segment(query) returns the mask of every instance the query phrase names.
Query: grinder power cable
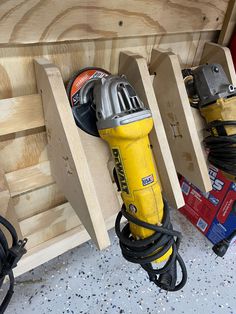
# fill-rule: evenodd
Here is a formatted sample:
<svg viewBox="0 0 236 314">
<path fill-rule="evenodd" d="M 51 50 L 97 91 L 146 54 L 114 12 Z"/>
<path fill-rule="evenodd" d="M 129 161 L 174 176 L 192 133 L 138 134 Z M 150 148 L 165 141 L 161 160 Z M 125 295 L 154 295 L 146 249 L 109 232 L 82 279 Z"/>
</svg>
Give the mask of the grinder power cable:
<svg viewBox="0 0 236 314">
<path fill-rule="evenodd" d="M 116 219 L 115 228 L 123 256 L 130 262 L 139 264 L 147 271 L 150 280 L 162 289 L 169 291 L 176 291 L 182 289 L 187 279 L 187 271 L 183 260 L 179 253 L 179 249 L 181 238 L 181 233 L 174 230 L 170 221 L 169 208 L 162 196 L 161 189 L 158 179 L 154 158 L 148 136 L 153 127 L 153 121 L 151 111 L 145 107 L 134 89 L 124 76 L 110 75 L 107 71 L 97 68 L 87 68 L 78 72 L 68 84 L 67 91 L 71 104 L 73 113 L 77 126 L 89 134 L 99 136 L 109 144 L 115 165 L 114 177 L 124 203 Z M 123 215 L 129 222 L 121 229 L 121 219 Z M 178 264 L 181 271 L 182 278 L 178 279 L 177 270 Z"/>
</svg>

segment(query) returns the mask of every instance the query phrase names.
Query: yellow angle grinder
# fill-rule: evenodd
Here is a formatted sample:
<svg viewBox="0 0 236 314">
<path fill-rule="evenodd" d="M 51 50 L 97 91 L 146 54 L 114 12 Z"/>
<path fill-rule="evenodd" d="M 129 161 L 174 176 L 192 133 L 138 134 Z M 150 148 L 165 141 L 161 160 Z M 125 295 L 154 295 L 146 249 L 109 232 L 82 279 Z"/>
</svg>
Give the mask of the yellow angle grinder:
<svg viewBox="0 0 236 314">
<path fill-rule="evenodd" d="M 183 75 L 191 106 L 198 108 L 201 114 L 205 119 L 207 123 L 207 129 L 211 134 L 204 139 L 205 146 L 208 152 L 208 159 L 211 164 L 222 170 L 226 177 L 236 182 L 236 89 L 229 81 L 221 65 L 219 64 L 206 64 L 198 67 L 193 70 L 189 69 L 183 70 Z"/>
<path fill-rule="evenodd" d="M 187 278 L 187 273 L 185 265 L 178 251 L 180 243 L 181 234 L 173 229 L 170 219 L 168 206 L 162 195 L 160 185 L 158 181 L 156 167 L 148 135 L 154 126 L 151 112 L 144 105 L 133 88 L 124 76 L 110 75 L 107 71 L 97 68 L 86 68 L 75 75 L 69 83 L 67 90 L 76 124 L 83 130 L 92 135 L 99 136 L 109 144 L 115 165 L 114 177 L 124 203 L 120 212 L 117 217 L 115 227 L 118 235 L 123 256 L 130 262 L 139 264 L 148 272 L 150 280 L 162 289 L 169 291 L 177 291 L 185 285 Z M 122 230 L 120 225 L 122 216 L 129 221 Z M 177 277 L 177 263 L 183 273 L 180 281 Z"/>
</svg>

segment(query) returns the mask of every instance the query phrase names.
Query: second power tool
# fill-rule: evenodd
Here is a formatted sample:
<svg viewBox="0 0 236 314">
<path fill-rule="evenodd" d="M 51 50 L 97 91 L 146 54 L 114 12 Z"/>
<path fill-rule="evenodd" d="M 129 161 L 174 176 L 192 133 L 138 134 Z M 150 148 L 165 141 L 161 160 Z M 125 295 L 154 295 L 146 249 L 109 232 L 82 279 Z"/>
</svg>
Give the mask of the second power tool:
<svg viewBox="0 0 236 314">
<path fill-rule="evenodd" d="M 121 210 L 116 219 L 116 232 L 119 238 L 123 256 L 130 262 L 139 264 L 148 272 L 150 280 L 154 282 L 158 287 L 168 291 L 177 291 L 185 285 L 187 278 L 187 273 L 185 265 L 178 251 L 180 243 L 181 234 L 173 229 L 170 219 L 168 206 L 162 195 L 160 185 L 158 181 L 156 166 L 148 136 L 153 127 L 153 121 L 151 111 L 145 107 L 134 89 L 124 76 L 118 76 L 110 75 L 107 71 L 96 68 L 88 68 L 79 72 L 70 82 L 67 89 L 76 123 L 83 130 L 92 135 L 99 136 L 109 144 L 115 166 L 115 177 L 124 203 Z M 122 215 L 129 221 L 122 230 L 120 224 Z M 177 280 L 177 264 L 179 264 L 182 274 L 181 280 Z"/>
<path fill-rule="evenodd" d="M 221 65 L 219 64 L 206 64 L 200 66 L 193 70 L 189 69 L 183 70 L 183 75 L 191 106 L 198 108 L 205 119 L 207 123 L 207 130 L 212 134 L 204 139 L 205 145 L 209 153 L 208 158 L 209 162 L 218 168 L 222 170 L 226 177 L 236 182 L 236 89 L 229 81 Z"/>
</svg>

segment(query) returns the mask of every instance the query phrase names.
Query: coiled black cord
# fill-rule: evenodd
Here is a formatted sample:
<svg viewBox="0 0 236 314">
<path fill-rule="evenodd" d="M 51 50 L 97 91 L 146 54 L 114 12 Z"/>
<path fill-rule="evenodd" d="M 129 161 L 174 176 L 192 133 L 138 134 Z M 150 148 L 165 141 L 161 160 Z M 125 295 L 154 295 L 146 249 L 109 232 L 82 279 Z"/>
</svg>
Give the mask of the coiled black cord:
<svg viewBox="0 0 236 314">
<path fill-rule="evenodd" d="M 162 226 L 153 225 L 140 220 L 129 214 L 126 210 L 125 205 L 123 205 L 117 217 L 115 224 L 115 230 L 120 242 L 121 251 L 124 258 L 130 262 L 140 264 L 144 270 L 146 270 L 149 276 L 150 281 L 154 282 L 159 287 L 164 290 L 171 291 L 177 291 L 183 288 L 187 280 L 187 272 L 185 264 L 178 251 L 182 236 L 180 232 L 174 230 L 170 221 L 169 210 L 167 203 L 164 200 L 164 214 Z M 149 237 L 144 239 L 136 240 L 131 235 L 129 223 L 127 223 L 121 231 L 121 221 L 123 215 L 128 221 L 147 229 L 155 231 L 155 233 Z M 172 254 L 164 265 L 165 266 L 155 269 L 153 269 L 152 262 L 164 255 L 172 246 Z M 176 286 L 177 279 L 177 262 L 182 270 L 182 279 Z"/>
<path fill-rule="evenodd" d="M 211 132 L 212 135 L 209 136 L 204 139 L 205 146 L 209 149 L 208 159 L 211 164 L 225 172 L 230 174 L 236 177 L 236 134 L 231 135 L 227 135 L 224 126 L 236 126 L 236 121 L 232 120 L 233 121 L 217 121 L 210 122 L 207 126 L 207 130 Z M 219 134 L 215 136 L 214 130 Z"/>
<path fill-rule="evenodd" d="M 4 298 L 0 307 L 0 314 L 4 313 L 11 299 L 14 292 L 14 277 L 12 269 L 17 266 L 17 263 L 26 251 L 24 247 L 27 241 L 25 238 L 23 241 L 19 240 L 15 229 L 9 221 L 4 218 L 4 217 L 0 216 L 0 224 L 4 226 L 9 232 L 11 236 L 12 240 L 12 245 L 10 249 L 5 235 L 0 228 L 0 288 L 3 283 L 6 276 L 10 277 L 9 278 L 9 286 L 8 291 Z"/>
</svg>

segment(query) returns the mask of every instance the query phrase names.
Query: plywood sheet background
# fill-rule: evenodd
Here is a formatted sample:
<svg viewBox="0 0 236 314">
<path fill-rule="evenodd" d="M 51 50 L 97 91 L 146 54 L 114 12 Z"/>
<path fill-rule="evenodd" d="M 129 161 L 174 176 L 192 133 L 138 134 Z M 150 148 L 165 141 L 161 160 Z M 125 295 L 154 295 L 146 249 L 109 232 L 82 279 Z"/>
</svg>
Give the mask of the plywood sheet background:
<svg viewBox="0 0 236 314">
<path fill-rule="evenodd" d="M 109 38 L 164 34 L 167 33 L 183 33 L 195 31 L 221 30 L 224 16 L 228 2 L 228 0 L 218 0 L 212 1 L 204 0 L 200 1 L 190 0 L 173 1 L 159 0 L 108 0 L 68 0 L 64 1 L 60 0 L 9 0 L 0 2 L 0 43 L 28 43 L 65 41 L 83 39 L 92 39 Z"/>
</svg>

